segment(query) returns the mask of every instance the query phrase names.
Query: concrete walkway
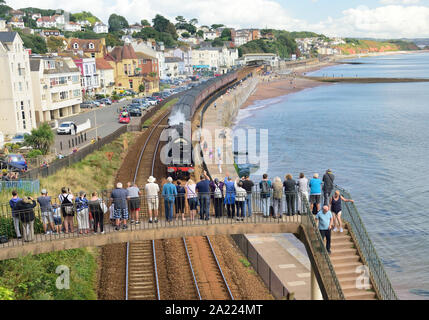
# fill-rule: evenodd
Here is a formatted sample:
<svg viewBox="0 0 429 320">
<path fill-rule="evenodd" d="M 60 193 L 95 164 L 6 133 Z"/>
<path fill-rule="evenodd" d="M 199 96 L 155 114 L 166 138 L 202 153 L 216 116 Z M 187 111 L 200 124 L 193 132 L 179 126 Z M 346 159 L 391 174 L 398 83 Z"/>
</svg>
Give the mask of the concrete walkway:
<svg viewBox="0 0 429 320">
<path fill-rule="evenodd" d="M 311 300 L 311 290 L 310 277 L 311 265 L 305 250 L 304 245 L 291 234 L 257 234 L 255 235 L 245 235 L 249 241 L 277 276 L 284 286 L 289 292 L 294 293 L 297 300 Z"/>
</svg>

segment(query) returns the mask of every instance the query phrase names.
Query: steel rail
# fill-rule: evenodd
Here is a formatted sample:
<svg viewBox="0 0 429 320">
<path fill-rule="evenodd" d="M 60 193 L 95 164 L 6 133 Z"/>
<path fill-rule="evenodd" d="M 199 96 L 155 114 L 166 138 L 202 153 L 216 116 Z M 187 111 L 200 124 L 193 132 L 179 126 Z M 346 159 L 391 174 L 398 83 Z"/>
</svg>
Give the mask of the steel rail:
<svg viewBox="0 0 429 320">
<path fill-rule="evenodd" d="M 217 258 L 217 256 L 211 243 L 209 236 L 204 237 L 206 238 L 210 247 L 212 253 L 214 257 L 219 270 L 223 279 L 224 283 L 226 287 L 231 300 L 234 300 L 234 298 L 229 286 L 223 272 L 221 267 Z"/>
<path fill-rule="evenodd" d="M 157 268 L 156 252 L 155 245 L 155 240 L 152 240 L 152 248 L 154 264 L 155 280 L 157 296 L 158 301 L 159 300 L 161 300 L 160 295 L 159 284 L 159 280 Z"/>
<path fill-rule="evenodd" d="M 191 260 L 188 249 L 187 245 L 186 240 L 187 239 L 183 238 L 182 237 L 185 249 L 188 259 L 189 264 L 192 274 L 196 291 L 198 295 L 199 300 L 203 300 L 202 299 L 198 285 L 195 275 Z"/>
</svg>

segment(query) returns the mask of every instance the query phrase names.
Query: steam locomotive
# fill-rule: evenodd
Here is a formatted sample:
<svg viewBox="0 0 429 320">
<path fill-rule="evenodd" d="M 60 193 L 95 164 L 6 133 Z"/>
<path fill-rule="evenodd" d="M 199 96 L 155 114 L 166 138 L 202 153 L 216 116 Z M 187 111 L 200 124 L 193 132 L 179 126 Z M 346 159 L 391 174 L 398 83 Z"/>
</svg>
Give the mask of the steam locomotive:
<svg viewBox="0 0 429 320">
<path fill-rule="evenodd" d="M 184 94 L 172 109 L 168 123 L 168 127 L 163 133 L 163 140 L 168 142 L 165 147 L 164 163 L 168 163 L 167 170 L 167 174 L 174 179 L 189 179 L 194 170 L 194 161 L 192 147 L 192 133 L 191 122 L 194 114 L 199 107 L 204 103 L 214 94 L 220 90 L 224 89 L 237 80 L 238 76 L 237 70 L 224 75 L 209 80 L 185 92 Z M 195 138 L 199 141 L 199 136 Z"/>
</svg>

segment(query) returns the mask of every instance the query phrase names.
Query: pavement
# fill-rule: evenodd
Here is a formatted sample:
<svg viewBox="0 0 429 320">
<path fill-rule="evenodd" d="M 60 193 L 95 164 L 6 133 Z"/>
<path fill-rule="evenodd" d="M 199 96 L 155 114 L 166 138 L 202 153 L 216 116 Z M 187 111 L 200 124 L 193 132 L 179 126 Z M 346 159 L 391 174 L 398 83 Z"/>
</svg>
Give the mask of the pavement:
<svg viewBox="0 0 429 320">
<path fill-rule="evenodd" d="M 258 253 L 266 262 L 277 276 L 287 290 L 294 293 L 297 300 L 311 300 L 311 264 L 303 244 L 292 234 L 255 234 L 251 235 L 247 234 L 246 236 L 249 241 L 254 247 Z"/>
</svg>

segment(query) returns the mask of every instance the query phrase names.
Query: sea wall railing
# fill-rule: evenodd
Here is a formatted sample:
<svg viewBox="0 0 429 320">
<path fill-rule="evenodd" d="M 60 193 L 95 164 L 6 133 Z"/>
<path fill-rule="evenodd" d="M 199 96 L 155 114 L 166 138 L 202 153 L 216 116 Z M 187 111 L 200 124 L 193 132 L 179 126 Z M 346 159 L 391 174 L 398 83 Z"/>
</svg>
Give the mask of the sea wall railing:
<svg viewBox="0 0 429 320">
<path fill-rule="evenodd" d="M 372 282 L 381 300 L 399 300 L 386 273 L 384 267 L 368 234 L 362 220 L 354 203 L 350 202 L 343 202 L 342 207 L 342 218 L 349 224 L 351 233 L 360 252 L 361 256 L 368 268 Z M 352 199 L 350 193 L 344 189 L 338 186 L 337 185 L 335 190 L 339 190 L 342 196 L 347 199 Z"/>
</svg>

